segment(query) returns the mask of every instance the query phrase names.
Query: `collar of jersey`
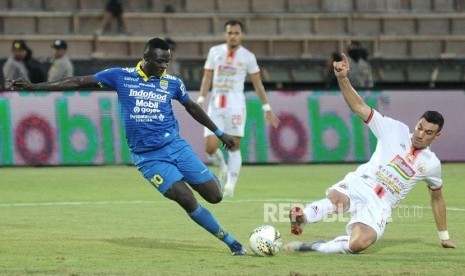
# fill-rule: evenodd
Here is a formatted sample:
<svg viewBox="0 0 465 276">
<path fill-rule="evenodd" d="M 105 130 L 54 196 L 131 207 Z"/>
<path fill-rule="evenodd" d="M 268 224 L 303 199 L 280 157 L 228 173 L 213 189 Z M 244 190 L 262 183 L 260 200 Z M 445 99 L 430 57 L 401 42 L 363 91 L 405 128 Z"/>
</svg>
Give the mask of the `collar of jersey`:
<svg viewBox="0 0 465 276">
<path fill-rule="evenodd" d="M 142 69 L 142 61 L 139 61 L 136 67 L 137 73 L 138 73 L 140 77 L 142 77 L 145 82 L 147 82 L 148 81 L 150 77 L 148 77 Z M 162 75 L 159 77 L 160 79 L 164 77 L 167 73 L 166 74 L 166 69 L 165 69 Z"/>
</svg>

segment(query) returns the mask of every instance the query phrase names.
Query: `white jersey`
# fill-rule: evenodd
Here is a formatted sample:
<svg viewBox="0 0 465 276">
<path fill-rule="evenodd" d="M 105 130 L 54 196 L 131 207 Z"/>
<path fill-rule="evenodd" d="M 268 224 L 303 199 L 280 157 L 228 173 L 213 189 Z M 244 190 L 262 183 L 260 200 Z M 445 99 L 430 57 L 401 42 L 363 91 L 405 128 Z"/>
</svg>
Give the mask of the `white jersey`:
<svg viewBox="0 0 465 276">
<path fill-rule="evenodd" d="M 375 151 L 370 160 L 366 163 L 359 166 L 355 172 L 358 176 L 364 178 L 367 185 L 372 188 L 376 195 L 383 203 L 386 207 L 394 208 L 399 201 L 405 198 L 408 193 L 416 183 L 422 180 L 433 190 L 442 188 L 441 167 L 441 163 L 434 153 L 428 148 L 414 150 L 411 140 L 412 135 L 407 125 L 401 122 L 387 117 L 383 117 L 379 112 L 373 110 L 367 122 L 366 122 L 378 140 Z"/>
<path fill-rule="evenodd" d="M 229 51 L 226 44 L 220 44 L 210 48 L 204 68 L 206 70 L 213 70 L 212 94 L 209 108 L 223 108 L 245 106 L 244 84 L 247 74 L 259 73 L 260 71 L 255 55 L 244 47 L 240 46 L 236 51 Z"/>
</svg>

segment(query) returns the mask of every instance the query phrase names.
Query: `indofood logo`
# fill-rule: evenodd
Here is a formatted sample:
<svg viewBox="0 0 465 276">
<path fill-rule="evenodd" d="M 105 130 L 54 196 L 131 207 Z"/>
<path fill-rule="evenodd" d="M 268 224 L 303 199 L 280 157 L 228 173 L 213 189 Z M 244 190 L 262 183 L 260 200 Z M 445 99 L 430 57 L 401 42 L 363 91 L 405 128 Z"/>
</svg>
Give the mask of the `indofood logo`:
<svg viewBox="0 0 465 276">
<path fill-rule="evenodd" d="M 167 95 L 162 95 L 149 91 L 151 92 L 143 91 L 145 90 L 140 90 L 130 89 L 129 97 L 135 97 L 141 99 L 149 100 L 153 100 L 157 101 L 166 102 L 167 98 Z"/>
</svg>

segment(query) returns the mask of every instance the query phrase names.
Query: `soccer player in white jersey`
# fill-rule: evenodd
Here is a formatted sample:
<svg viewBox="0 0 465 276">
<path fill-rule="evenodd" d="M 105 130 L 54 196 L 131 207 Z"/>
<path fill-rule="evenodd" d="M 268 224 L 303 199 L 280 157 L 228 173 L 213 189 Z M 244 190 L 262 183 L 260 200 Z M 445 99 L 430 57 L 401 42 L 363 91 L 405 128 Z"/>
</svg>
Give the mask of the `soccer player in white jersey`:
<svg viewBox="0 0 465 276">
<path fill-rule="evenodd" d="M 227 133 L 233 136 L 235 141 L 235 146 L 229 150 L 227 166 L 222 152 L 218 147 L 219 139 L 206 127 L 204 133 L 206 151 L 213 165 L 219 166 L 220 176 L 223 186 L 223 196 L 232 198 L 242 164 L 242 159 L 240 151 L 240 142 L 244 134 L 246 118 L 246 106 L 244 94 L 244 84 L 246 76 L 250 74 L 253 86 L 262 103 L 265 119 L 275 127 L 279 126 L 279 120 L 272 111 L 267 99 L 260 75 L 260 70 L 254 54 L 241 45 L 244 34 L 244 28 L 242 22 L 235 20 L 230 20 L 225 23 L 225 37 L 226 43 L 211 47 L 204 68 L 204 73 L 201 84 L 200 93 L 197 103 L 203 106 L 207 94 L 212 86 L 212 93 L 208 108 L 208 114 L 215 123 Z"/>
<path fill-rule="evenodd" d="M 304 209 L 297 207 L 292 208 L 290 213 L 291 225 L 291 233 L 301 235 L 303 226 L 323 220 L 328 214 L 348 212 L 351 216 L 346 228 L 347 235 L 337 237 L 329 242 L 321 241 L 309 243 L 304 243 L 297 241 L 291 242 L 283 247 L 288 251 L 317 251 L 323 253 L 357 253 L 366 249 L 377 241 L 383 235 L 386 223 L 397 203 L 404 198 L 414 185 L 420 181 L 426 182 L 431 198 L 431 205 L 441 244 L 443 248 L 456 248 L 455 244 L 450 240 L 446 220 L 446 206 L 442 194 L 441 164 L 439 160 L 429 147 L 432 142 L 439 138 L 444 122 L 442 115 L 435 111 L 428 111 L 423 114 L 417 123 L 413 132 L 402 122 L 383 116 L 365 103 L 352 86 L 347 76 L 349 69 L 349 63 L 346 55 L 342 53 L 343 61 L 333 63 L 334 70 L 343 96 L 350 109 L 362 118 L 376 137 L 378 141 L 374 154 L 368 162 L 360 166 L 353 172 L 347 174 L 344 179 L 328 189 L 325 198 L 307 205 Z"/>
</svg>

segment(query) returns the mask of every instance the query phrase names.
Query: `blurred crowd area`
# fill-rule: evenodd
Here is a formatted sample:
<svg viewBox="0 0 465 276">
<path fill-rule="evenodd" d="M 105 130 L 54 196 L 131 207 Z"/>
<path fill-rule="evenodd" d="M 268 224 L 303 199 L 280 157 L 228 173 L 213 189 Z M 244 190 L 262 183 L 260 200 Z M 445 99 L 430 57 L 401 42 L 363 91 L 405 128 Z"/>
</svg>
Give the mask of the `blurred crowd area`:
<svg viewBox="0 0 465 276">
<path fill-rule="evenodd" d="M 122 11 L 108 13 L 108 0 L 6 0 L 0 2 L 0 61 L 2 65 L 11 55 L 11 44 L 16 40 L 25 40 L 44 72 L 48 71 L 53 61 L 51 45 L 56 39 L 64 40 L 68 43 L 67 54 L 75 66 L 74 75 L 90 74 L 109 66 L 133 66 L 140 57 L 145 42 L 152 37 L 169 38 L 176 42 L 176 61 L 177 71 L 191 90 L 198 88 L 207 52 L 211 46 L 223 42 L 223 23 L 233 18 L 244 22 L 246 35 L 243 45 L 255 53 L 260 64 L 263 82 L 269 87 L 279 89 L 317 89 L 330 88 L 328 68 L 335 53 L 346 52 L 353 40 L 359 43 L 372 70 L 374 88 L 398 87 L 407 88 L 422 88 L 455 87 L 465 82 L 465 0 L 311 0 L 120 0 Z"/>
</svg>

